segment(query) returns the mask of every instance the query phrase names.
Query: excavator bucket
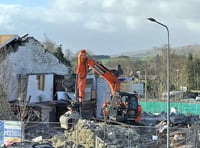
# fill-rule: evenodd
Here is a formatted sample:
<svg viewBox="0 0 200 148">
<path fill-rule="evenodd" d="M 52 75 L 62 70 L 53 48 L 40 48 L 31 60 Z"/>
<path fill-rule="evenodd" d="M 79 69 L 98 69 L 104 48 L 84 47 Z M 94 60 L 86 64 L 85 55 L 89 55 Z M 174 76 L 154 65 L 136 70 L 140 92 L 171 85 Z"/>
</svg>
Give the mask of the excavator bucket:
<svg viewBox="0 0 200 148">
<path fill-rule="evenodd" d="M 63 115 L 61 115 L 59 119 L 60 121 L 60 126 L 65 129 L 69 129 L 68 130 L 74 127 L 78 121 L 79 117 L 79 113 L 75 111 L 68 111 Z"/>
<path fill-rule="evenodd" d="M 73 128 L 76 124 L 78 121 L 80 117 L 80 115 L 78 111 L 77 111 L 79 106 L 78 103 L 74 102 L 73 101 L 69 107 L 68 105 L 68 111 L 64 114 L 60 116 L 60 119 L 59 117 L 61 127 L 65 129 L 69 129 L 68 130 Z"/>
</svg>

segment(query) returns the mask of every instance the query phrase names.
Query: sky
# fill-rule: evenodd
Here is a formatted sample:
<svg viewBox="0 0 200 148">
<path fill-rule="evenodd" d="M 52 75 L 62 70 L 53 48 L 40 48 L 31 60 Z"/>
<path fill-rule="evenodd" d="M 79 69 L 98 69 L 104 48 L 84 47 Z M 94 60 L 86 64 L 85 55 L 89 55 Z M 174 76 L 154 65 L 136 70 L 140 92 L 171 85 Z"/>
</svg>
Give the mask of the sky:
<svg viewBox="0 0 200 148">
<path fill-rule="evenodd" d="M 190 45 L 200 45 L 200 8 L 199 10 L 200 0 L 0 0 L 0 34 L 17 34 L 20 36 L 27 33 L 43 43 L 47 37 L 57 45 L 62 45 L 63 49 L 70 49 L 73 53 L 77 53 L 80 49 L 86 49 L 95 54 L 107 55 L 120 54 L 122 55 L 126 53 L 143 50 L 151 49 L 164 46 L 168 43 L 167 29 L 164 27 L 154 22 L 147 20 L 150 16 L 168 27 L 169 31 L 169 35 L 170 47 L 172 48 Z"/>
</svg>

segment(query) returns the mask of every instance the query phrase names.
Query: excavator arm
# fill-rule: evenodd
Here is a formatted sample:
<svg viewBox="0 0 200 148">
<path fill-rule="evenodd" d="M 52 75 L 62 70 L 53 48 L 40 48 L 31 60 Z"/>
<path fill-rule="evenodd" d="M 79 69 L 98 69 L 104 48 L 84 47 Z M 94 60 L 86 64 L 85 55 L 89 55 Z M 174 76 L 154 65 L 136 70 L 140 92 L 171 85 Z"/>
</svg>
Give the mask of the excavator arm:
<svg viewBox="0 0 200 148">
<path fill-rule="evenodd" d="M 69 111 L 64 114 L 60 118 L 61 127 L 68 129 L 72 128 L 71 125 L 76 125 L 74 124 L 78 122 L 79 115 L 82 116 L 82 112 L 86 108 L 84 107 L 88 105 L 84 103 L 88 102 L 87 101 L 83 103 L 85 95 L 86 83 L 87 78 L 88 68 L 90 68 L 94 71 L 108 83 L 111 91 L 111 99 L 103 103 L 102 108 L 102 112 L 104 116 L 105 119 L 118 120 L 116 121 L 124 122 L 131 121 L 132 123 L 136 122 L 140 122 L 142 109 L 138 104 L 138 99 L 137 95 L 133 94 L 120 92 L 120 82 L 117 76 L 111 71 L 102 65 L 100 64 L 86 53 L 86 50 L 82 50 L 79 52 L 78 59 L 78 63 L 76 71 L 77 79 L 76 87 L 77 89 L 76 96 L 79 101 L 78 103 L 76 102 L 69 107 Z M 95 104 L 89 104 L 89 108 L 94 107 L 93 109 L 95 108 Z M 76 110 L 79 107 L 78 113 Z M 86 110 L 86 116 L 88 113 Z M 87 106 L 86 109 L 87 110 Z"/>
<path fill-rule="evenodd" d="M 138 105 L 138 98 L 137 94 L 130 93 L 126 92 L 120 92 L 120 82 L 117 76 L 111 71 L 102 65 L 100 64 L 86 53 L 86 49 L 85 51 L 84 49 L 79 52 L 78 59 L 78 63 L 76 71 L 77 79 L 77 88 L 78 92 L 77 99 L 79 99 L 80 105 L 79 111 L 81 115 L 81 107 L 83 100 L 84 102 L 86 84 L 88 69 L 89 68 L 90 68 L 94 71 L 101 77 L 105 80 L 106 80 L 109 85 L 111 92 L 111 99 L 103 103 L 102 108 L 102 112 L 104 116 L 104 117 L 108 118 L 109 117 L 110 119 L 124 122 L 128 121 L 135 122 L 139 122 L 141 119 L 141 115 L 142 109 L 140 105 Z M 125 101 L 124 103 L 123 105 L 123 101 Z"/>
<path fill-rule="evenodd" d="M 114 96 L 115 92 L 119 92 L 120 90 L 120 82 L 116 75 L 108 69 L 102 65 L 97 62 L 96 60 L 89 56 L 86 52 L 86 50 L 82 50 L 79 52 L 78 59 L 78 63 L 76 72 L 77 76 L 77 85 L 79 96 L 79 102 L 80 102 L 84 101 L 85 91 L 86 84 L 86 80 L 88 69 L 89 68 L 90 68 L 94 71 L 101 77 L 105 79 L 109 85 L 111 91 L 111 95 Z"/>
</svg>

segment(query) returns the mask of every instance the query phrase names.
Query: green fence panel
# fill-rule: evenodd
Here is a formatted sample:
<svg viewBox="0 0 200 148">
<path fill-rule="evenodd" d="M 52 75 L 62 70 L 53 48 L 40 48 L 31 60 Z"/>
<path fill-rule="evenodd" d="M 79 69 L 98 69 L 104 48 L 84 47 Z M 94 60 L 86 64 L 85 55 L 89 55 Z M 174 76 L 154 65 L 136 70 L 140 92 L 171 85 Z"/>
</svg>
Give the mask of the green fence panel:
<svg viewBox="0 0 200 148">
<path fill-rule="evenodd" d="M 199 104 L 189 103 L 182 103 L 174 102 L 170 102 L 170 108 L 175 107 L 176 107 L 179 113 L 190 114 L 190 113 L 193 114 L 200 115 L 200 104 L 198 103 Z M 167 112 L 167 102 L 140 102 L 140 104 L 142 107 L 143 111 L 148 112 L 157 113 L 164 112 L 162 111 Z"/>
</svg>

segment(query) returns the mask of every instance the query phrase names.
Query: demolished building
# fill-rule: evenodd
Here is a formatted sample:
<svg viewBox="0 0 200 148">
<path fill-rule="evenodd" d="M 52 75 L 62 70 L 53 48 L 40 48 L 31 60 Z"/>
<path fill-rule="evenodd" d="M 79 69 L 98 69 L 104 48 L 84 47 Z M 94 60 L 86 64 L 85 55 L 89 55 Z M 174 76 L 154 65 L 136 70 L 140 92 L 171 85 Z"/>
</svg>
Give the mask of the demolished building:
<svg viewBox="0 0 200 148">
<path fill-rule="evenodd" d="M 1 57 L 0 68 L 1 69 L 0 78 L 1 85 L 3 85 L 8 101 L 12 104 L 22 102 L 38 111 L 38 116 L 40 116 L 40 121 L 57 121 L 56 117 L 58 112 L 63 109 L 64 111 L 66 108 L 66 101 L 64 101 L 60 98 L 55 97 L 58 91 L 64 91 L 64 88 L 62 86 L 62 81 L 64 78 L 64 76 L 70 72 L 70 67 L 63 64 L 51 53 L 46 49 L 43 46 L 40 42 L 33 37 L 30 37 L 26 34 L 22 36 L 14 35 L 0 35 L 0 53 Z"/>
</svg>

